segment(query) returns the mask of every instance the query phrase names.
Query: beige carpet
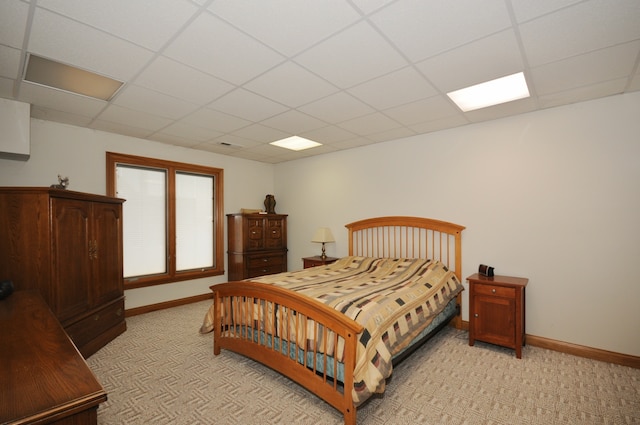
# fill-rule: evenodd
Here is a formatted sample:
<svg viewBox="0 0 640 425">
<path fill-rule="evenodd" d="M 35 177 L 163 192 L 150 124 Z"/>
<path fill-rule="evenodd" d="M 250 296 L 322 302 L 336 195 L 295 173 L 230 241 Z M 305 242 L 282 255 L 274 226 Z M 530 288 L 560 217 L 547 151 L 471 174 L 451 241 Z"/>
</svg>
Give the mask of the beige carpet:
<svg viewBox="0 0 640 425">
<path fill-rule="evenodd" d="M 481 343 L 468 347 L 467 333 L 447 328 L 396 368 L 383 396 L 371 400 L 358 410 L 358 424 L 545 424 L 640 424 L 640 370 L 581 358 L 530 346 L 524 347 L 522 360 L 515 359 L 513 351 Z M 212 335 L 199 335 L 198 330 L 210 302 L 206 301 L 128 318 L 128 331 L 88 359 L 88 363 L 108 393 L 108 401 L 99 408 L 98 424 L 342 424 L 342 417 L 331 407 L 294 383 L 261 365 L 228 351 L 216 357 L 212 353 Z"/>
</svg>

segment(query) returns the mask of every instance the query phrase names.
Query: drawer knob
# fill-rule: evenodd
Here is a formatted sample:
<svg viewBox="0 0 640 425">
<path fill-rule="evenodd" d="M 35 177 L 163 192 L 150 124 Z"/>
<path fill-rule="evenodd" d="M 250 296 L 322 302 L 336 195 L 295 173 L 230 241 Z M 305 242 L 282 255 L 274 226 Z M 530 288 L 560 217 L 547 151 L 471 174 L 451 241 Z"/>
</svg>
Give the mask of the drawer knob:
<svg viewBox="0 0 640 425">
<path fill-rule="evenodd" d="M 494 289 L 496 288 L 492 289 L 491 293 L 492 291 L 492 293 L 496 293 L 496 289 Z"/>
<path fill-rule="evenodd" d="M 475 318 L 479 317 L 477 312 L 476 314 L 475 312 L 474 316 Z"/>
</svg>

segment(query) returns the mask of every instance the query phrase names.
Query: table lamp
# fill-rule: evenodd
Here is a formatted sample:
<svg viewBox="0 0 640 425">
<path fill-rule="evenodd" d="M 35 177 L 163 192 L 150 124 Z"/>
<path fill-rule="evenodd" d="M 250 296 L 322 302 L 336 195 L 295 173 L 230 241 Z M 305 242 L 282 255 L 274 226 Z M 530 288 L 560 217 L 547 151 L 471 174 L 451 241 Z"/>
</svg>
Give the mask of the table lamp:
<svg viewBox="0 0 640 425">
<path fill-rule="evenodd" d="M 326 227 L 319 227 L 316 231 L 311 241 L 317 243 L 322 243 L 322 252 L 321 257 L 323 260 L 326 259 L 325 247 L 325 243 L 335 242 L 335 240 L 330 229 Z"/>
</svg>

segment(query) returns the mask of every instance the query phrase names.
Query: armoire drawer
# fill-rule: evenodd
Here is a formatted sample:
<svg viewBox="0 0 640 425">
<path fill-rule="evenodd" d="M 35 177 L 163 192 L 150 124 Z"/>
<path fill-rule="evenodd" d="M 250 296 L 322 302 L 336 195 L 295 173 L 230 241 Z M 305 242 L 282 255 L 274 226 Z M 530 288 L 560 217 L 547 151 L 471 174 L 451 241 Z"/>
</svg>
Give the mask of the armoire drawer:
<svg viewBox="0 0 640 425">
<path fill-rule="evenodd" d="M 120 297 L 102 308 L 93 312 L 93 313 L 77 322 L 65 327 L 65 330 L 77 347 L 83 346 L 98 336 L 124 321 L 125 320 L 124 303 L 124 297 Z"/>
</svg>

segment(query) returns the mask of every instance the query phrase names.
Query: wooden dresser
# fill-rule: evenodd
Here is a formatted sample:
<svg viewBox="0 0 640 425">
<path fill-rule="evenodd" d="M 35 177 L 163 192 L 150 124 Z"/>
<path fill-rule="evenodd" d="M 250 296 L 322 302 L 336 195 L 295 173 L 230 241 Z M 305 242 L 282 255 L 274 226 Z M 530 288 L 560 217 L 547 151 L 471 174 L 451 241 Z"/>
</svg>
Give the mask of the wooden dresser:
<svg viewBox="0 0 640 425">
<path fill-rule="evenodd" d="M 107 400 L 107 395 L 98 381 L 43 299 L 37 291 L 17 291 L 5 299 L 0 301 L 0 327 L 2 334 L 0 341 L 0 424 L 34 424 L 87 425 L 97 423 L 97 409 L 99 404 Z"/>
<path fill-rule="evenodd" d="M 287 215 L 279 214 L 228 214 L 228 277 L 229 281 L 241 280 L 258 276 L 278 273 L 287 271 Z"/>
<path fill-rule="evenodd" d="M 0 280 L 12 280 L 17 290 L 38 290 L 82 354 L 87 357 L 126 330 L 124 312 L 124 295 L 122 269 L 122 199 L 57 189 L 43 188 L 5 187 L 0 189 Z"/>
</svg>

